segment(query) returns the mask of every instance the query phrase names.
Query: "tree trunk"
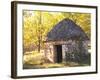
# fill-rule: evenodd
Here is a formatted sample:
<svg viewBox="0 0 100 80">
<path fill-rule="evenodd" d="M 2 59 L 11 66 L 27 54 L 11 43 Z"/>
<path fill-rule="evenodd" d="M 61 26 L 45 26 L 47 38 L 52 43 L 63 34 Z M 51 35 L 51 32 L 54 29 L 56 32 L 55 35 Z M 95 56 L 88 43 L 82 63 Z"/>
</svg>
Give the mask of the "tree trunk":
<svg viewBox="0 0 100 80">
<path fill-rule="evenodd" d="M 39 17 L 40 15 L 39 20 L 39 27 L 38 34 L 39 32 L 38 41 L 38 52 L 40 52 L 41 44 L 41 35 L 42 37 L 41 30 L 41 23 L 42 25 L 41 16 L 41 12 L 39 12 Z"/>
<path fill-rule="evenodd" d="M 38 52 L 40 52 L 41 41 L 39 36 L 38 41 Z"/>
</svg>

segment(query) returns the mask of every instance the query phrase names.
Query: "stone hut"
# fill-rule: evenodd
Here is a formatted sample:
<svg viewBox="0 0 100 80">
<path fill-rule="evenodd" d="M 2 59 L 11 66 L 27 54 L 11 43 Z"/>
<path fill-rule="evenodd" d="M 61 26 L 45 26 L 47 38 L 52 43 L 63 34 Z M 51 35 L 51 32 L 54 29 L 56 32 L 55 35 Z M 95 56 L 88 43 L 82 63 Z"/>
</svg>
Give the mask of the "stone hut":
<svg viewBox="0 0 100 80">
<path fill-rule="evenodd" d="M 88 37 L 81 27 L 76 24 L 76 23 L 69 19 L 63 19 L 63 20 L 56 24 L 48 33 L 46 37 L 45 46 L 46 44 L 45 53 L 45 57 L 51 62 L 56 63 L 60 63 L 64 61 L 66 62 L 67 61 L 74 61 L 78 62 L 82 60 L 86 59 L 86 57 L 88 53 L 88 45 L 89 39 Z"/>
</svg>

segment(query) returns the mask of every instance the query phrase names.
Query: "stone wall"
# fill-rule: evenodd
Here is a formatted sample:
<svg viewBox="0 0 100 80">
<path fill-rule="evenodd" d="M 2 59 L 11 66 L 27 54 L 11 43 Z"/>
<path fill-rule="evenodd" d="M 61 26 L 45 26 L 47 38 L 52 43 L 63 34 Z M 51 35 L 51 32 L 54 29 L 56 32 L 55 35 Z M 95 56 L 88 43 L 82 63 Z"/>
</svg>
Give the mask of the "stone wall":
<svg viewBox="0 0 100 80">
<path fill-rule="evenodd" d="M 48 43 L 46 44 L 45 53 L 45 58 L 49 60 L 50 62 L 54 62 L 54 49 L 52 44 Z"/>
<path fill-rule="evenodd" d="M 56 44 L 56 42 L 50 43 L 46 43 L 45 54 L 45 56 L 48 60 L 49 58 L 49 61 L 54 63 L 56 59 L 56 54 L 55 45 L 61 45 L 62 45 L 62 57 L 63 61 L 74 61 L 78 62 L 82 60 L 80 59 L 85 59 L 87 54 L 88 54 L 88 42 L 86 41 L 79 41 L 73 40 L 69 40 L 67 41 L 62 44 L 61 43 L 59 44 L 58 43 Z"/>
<path fill-rule="evenodd" d="M 78 41 L 72 40 L 74 41 L 70 40 L 68 41 L 67 42 L 67 43 L 63 45 L 62 46 L 63 60 L 64 61 L 74 61 L 78 62 L 82 60 L 80 59 L 85 59 L 87 54 L 88 54 L 88 43 L 84 42 L 86 41 L 80 41 L 82 42 Z"/>
</svg>

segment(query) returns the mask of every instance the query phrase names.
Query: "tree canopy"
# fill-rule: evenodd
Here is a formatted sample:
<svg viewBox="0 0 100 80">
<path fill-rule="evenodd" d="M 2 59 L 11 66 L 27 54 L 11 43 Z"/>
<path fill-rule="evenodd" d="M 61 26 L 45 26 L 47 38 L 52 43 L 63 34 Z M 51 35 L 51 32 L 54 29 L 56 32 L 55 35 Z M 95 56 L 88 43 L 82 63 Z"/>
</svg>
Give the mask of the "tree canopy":
<svg viewBox="0 0 100 80">
<path fill-rule="evenodd" d="M 90 39 L 91 23 L 91 15 L 88 13 L 83 13 L 67 12 L 57 12 L 41 11 L 32 11 L 24 10 L 23 13 L 23 37 L 24 43 L 23 41 L 24 46 L 24 50 L 26 48 L 30 48 L 32 47 L 34 49 L 38 49 L 39 52 L 41 47 L 42 48 L 44 47 L 43 42 L 44 41 L 45 41 L 46 36 L 49 31 L 59 22 L 65 18 L 68 18 L 72 20 L 83 29 Z"/>
</svg>

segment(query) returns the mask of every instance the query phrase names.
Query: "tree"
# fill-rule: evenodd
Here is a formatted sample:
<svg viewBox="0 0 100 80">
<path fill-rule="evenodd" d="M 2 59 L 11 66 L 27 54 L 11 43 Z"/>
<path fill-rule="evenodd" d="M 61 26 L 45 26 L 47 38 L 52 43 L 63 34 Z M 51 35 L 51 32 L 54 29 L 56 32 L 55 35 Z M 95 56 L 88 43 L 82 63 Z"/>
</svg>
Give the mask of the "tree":
<svg viewBox="0 0 100 80">
<path fill-rule="evenodd" d="M 89 13 L 79 13 L 69 12 L 71 13 L 67 12 L 57 12 L 41 11 L 23 11 L 23 21 L 24 25 L 23 30 L 23 37 L 24 43 L 23 41 L 24 49 L 28 48 L 26 49 L 30 49 L 31 45 L 33 49 L 31 50 L 36 50 L 40 51 L 43 47 L 44 46 L 43 41 L 45 41 L 47 33 L 59 22 L 65 18 L 68 18 L 72 20 L 82 28 L 89 37 L 90 37 L 90 29 L 91 31 L 90 27 L 91 21 L 90 22 L 91 18 L 91 17 Z"/>
</svg>

